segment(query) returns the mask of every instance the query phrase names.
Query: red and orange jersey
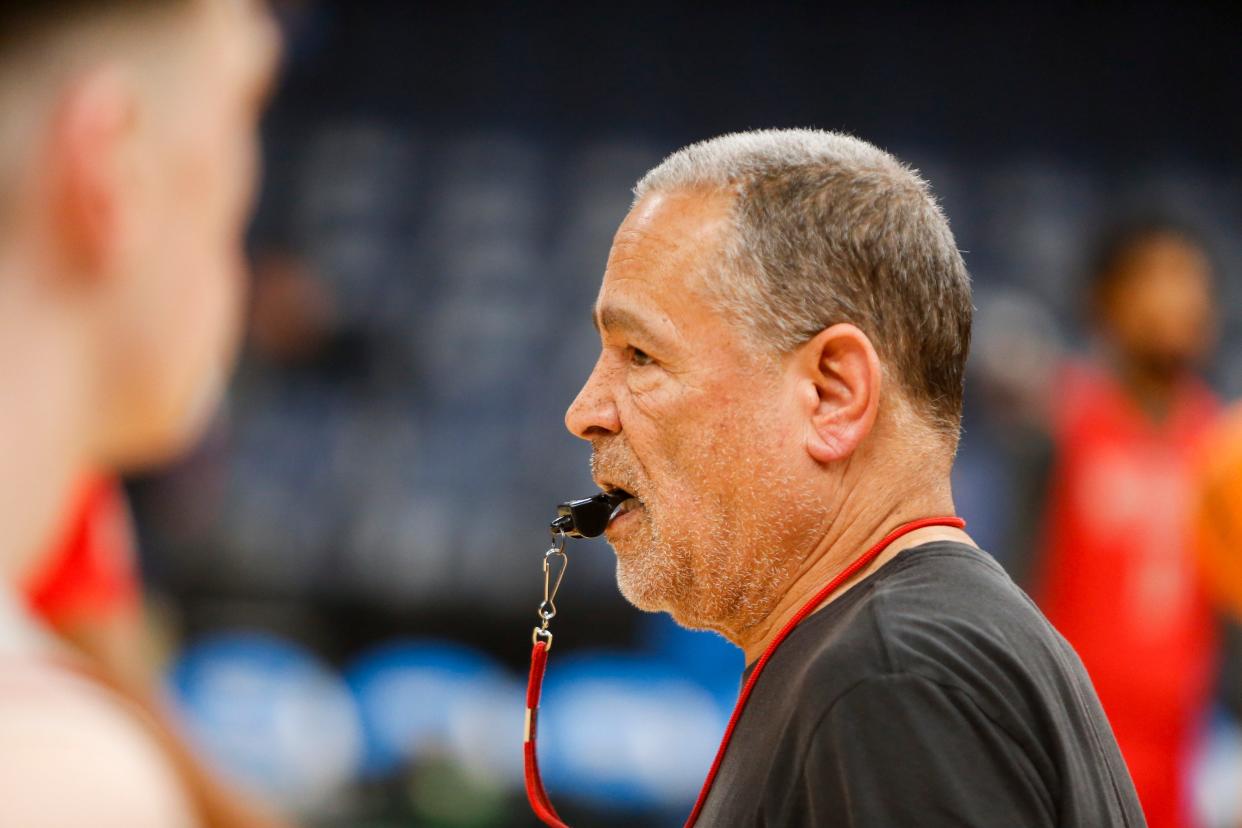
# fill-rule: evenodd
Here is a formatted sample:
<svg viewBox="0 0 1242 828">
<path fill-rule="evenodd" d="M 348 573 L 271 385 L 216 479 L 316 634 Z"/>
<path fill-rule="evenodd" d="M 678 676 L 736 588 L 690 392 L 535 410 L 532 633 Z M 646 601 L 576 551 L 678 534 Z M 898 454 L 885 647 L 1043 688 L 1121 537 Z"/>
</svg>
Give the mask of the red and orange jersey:
<svg viewBox="0 0 1242 828">
<path fill-rule="evenodd" d="M 1199 454 L 1198 483 L 1194 505 L 1192 531 L 1206 585 L 1214 599 L 1225 611 L 1242 619 L 1242 405 L 1237 405 L 1204 440 Z"/>
</svg>

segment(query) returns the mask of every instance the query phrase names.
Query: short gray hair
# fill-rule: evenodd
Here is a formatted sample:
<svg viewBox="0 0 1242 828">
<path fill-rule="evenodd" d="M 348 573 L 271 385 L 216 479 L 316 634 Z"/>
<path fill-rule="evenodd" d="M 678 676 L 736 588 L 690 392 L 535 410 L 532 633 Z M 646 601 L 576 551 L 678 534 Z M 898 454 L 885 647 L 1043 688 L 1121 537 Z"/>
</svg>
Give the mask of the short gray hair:
<svg viewBox="0 0 1242 828">
<path fill-rule="evenodd" d="M 841 133 L 802 129 L 753 131 L 722 136 L 682 148 L 645 175 L 635 187 L 635 202 L 654 192 L 721 188 L 734 194 L 734 232 L 726 244 L 721 282 L 714 286 L 724 308 L 769 346 L 787 353 L 833 324 L 850 321 L 866 333 L 913 403 L 956 442 L 960 424 L 972 312 L 970 280 L 947 221 L 925 181 L 913 169 L 869 143 Z"/>
</svg>

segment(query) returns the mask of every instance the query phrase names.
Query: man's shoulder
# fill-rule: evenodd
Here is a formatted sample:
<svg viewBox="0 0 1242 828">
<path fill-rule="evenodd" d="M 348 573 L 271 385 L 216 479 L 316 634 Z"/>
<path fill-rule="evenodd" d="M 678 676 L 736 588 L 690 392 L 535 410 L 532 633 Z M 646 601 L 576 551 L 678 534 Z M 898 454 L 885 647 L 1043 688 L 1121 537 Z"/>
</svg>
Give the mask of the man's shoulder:
<svg viewBox="0 0 1242 828">
<path fill-rule="evenodd" d="M 139 719 L 104 690 L 60 667 L 36 663 L 17 665 L 0 676 L 0 824 L 62 826 L 79 825 L 186 828 L 196 823 L 179 782 L 156 743 Z"/>
<path fill-rule="evenodd" d="M 1042 666 L 1063 660 L 1065 644 L 1030 600 L 986 553 L 964 544 L 940 542 L 908 549 L 847 595 L 837 613 L 825 616 L 809 629 L 805 679 L 818 687 L 831 686 L 843 693 L 855 683 L 879 676 L 910 675 L 978 698 L 1016 691 Z"/>
<path fill-rule="evenodd" d="M 1045 638 L 1052 630 L 1035 605 L 992 556 L 977 547 L 949 541 L 939 541 L 906 550 L 878 573 L 872 588 L 859 598 L 876 622 L 876 632 L 889 641 L 900 641 L 913 645 L 949 646 L 964 643 L 975 635 L 1027 635 L 1037 638 Z M 955 631 L 960 635 L 935 635 Z"/>
<path fill-rule="evenodd" d="M 993 636 L 1003 629 L 1023 629 L 1040 636 L 1047 628 L 1040 612 L 991 555 L 975 547 L 958 542 L 936 541 L 903 551 L 862 584 L 855 601 L 853 630 L 863 635 L 869 634 L 888 644 L 899 642 L 914 646 L 949 646 L 963 642 L 959 635 L 970 632 Z M 899 660 L 888 665 L 890 671 L 902 668 Z M 943 635 L 954 630 L 958 635 Z"/>
</svg>

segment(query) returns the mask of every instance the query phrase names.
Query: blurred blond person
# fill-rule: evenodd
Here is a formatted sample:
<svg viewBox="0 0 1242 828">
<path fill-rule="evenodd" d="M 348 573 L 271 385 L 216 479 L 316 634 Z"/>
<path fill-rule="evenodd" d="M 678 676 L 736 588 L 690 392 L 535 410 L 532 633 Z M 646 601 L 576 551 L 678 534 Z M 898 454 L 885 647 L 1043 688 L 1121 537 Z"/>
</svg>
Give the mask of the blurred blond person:
<svg viewBox="0 0 1242 828">
<path fill-rule="evenodd" d="M 186 755 L 144 702 L 113 683 L 25 612 L 15 589 L 39 569 L 44 551 L 52 547 L 72 490 L 85 469 L 124 470 L 170 458 L 196 438 L 218 400 L 235 351 L 244 281 L 242 238 L 255 184 L 257 118 L 275 67 L 279 40 L 263 7 L 247 0 L 49 0 L 0 5 L 0 278 L 0 508 L 0 825 L 155 827 L 244 823 L 212 807 Z"/>
</svg>

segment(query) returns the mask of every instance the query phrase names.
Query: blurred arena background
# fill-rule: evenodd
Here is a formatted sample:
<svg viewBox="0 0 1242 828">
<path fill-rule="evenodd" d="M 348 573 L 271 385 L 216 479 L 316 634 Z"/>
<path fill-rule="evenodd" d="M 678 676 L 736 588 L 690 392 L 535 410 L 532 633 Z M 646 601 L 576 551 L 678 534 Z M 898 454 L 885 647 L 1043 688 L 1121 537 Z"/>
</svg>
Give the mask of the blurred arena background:
<svg viewBox="0 0 1242 828">
<path fill-rule="evenodd" d="M 521 695 L 547 525 L 557 501 L 591 492 L 586 447 L 563 431 L 562 414 L 592 366 L 598 345 L 588 312 L 634 179 L 672 149 L 715 133 L 764 126 L 814 126 L 855 132 L 920 167 L 943 200 L 976 282 L 976 337 L 955 495 L 974 536 L 1022 578 L 1040 496 L 1034 471 L 1048 451 L 1037 420 L 1063 356 L 1085 345 L 1083 276 L 1089 244 L 1104 222 L 1137 209 L 1175 213 L 1203 230 L 1220 265 L 1221 339 L 1208 376 L 1223 398 L 1242 396 L 1242 82 L 1238 12 L 1190 5 L 849 7 L 813 10 L 769 6 L 422 4 L 371 1 L 282 3 L 289 63 L 265 127 L 267 176 L 251 239 L 255 276 L 249 344 L 226 409 L 199 450 L 172 468 L 126 483 L 138 528 L 144 577 L 167 654 L 168 685 L 198 745 L 225 771 L 319 826 L 530 826 L 521 789 Z M 573 544 L 544 706 L 546 777 L 573 821 L 593 825 L 680 825 L 712 756 L 737 689 L 741 655 L 723 642 L 632 611 L 615 592 L 610 551 L 600 542 Z M 1204 826 L 1236 825 L 1242 814 L 1242 740 L 1226 680 L 1194 773 Z"/>
</svg>

